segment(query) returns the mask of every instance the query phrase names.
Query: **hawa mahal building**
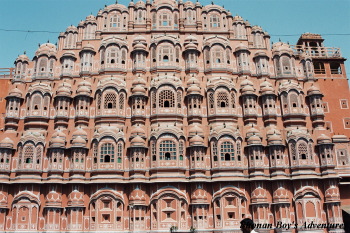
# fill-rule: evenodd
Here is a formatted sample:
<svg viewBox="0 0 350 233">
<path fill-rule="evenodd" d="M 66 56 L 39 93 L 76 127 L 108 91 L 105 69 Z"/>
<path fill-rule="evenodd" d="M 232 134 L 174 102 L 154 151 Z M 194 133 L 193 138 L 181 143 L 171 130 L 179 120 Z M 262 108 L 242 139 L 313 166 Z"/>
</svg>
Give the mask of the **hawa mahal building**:
<svg viewBox="0 0 350 233">
<path fill-rule="evenodd" d="M 345 59 L 338 48 L 325 47 L 322 35 L 308 33 L 302 34 L 296 45 L 279 42 L 271 44 L 270 35 L 259 26 L 253 26 L 247 21 L 214 4 L 203 6 L 198 2 L 167 0 L 146 0 L 124 6 L 116 3 L 108 6 L 59 34 L 57 45 L 46 43 L 40 45 L 32 60 L 24 54 L 16 58 L 13 76 L 1 80 L 3 85 L 1 106 L 4 117 L 0 134 L 0 232 L 170 232 L 239 232 L 240 221 L 247 216 L 260 224 L 271 224 L 272 229 L 257 229 L 261 232 L 346 232 L 341 228 L 311 229 L 273 229 L 279 222 L 303 225 L 305 223 L 348 223 L 350 215 L 350 126 L 349 89 L 344 64 Z"/>
</svg>

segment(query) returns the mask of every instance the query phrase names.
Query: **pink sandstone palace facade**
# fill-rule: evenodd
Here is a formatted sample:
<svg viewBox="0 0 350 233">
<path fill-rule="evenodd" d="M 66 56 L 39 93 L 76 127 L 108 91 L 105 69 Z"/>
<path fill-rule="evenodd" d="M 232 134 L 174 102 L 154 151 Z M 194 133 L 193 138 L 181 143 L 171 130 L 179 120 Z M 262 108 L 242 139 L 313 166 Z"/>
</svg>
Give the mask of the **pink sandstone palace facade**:
<svg viewBox="0 0 350 233">
<path fill-rule="evenodd" d="M 302 225 L 306 223 L 348 223 L 350 208 L 350 125 L 349 92 L 343 57 L 339 49 L 326 47 L 320 34 L 303 33 L 295 46 L 280 42 L 271 44 L 269 33 L 215 4 L 204 6 L 198 3 L 169 0 L 148 0 L 122 5 L 117 3 L 108 6 L 60 34 L 57 45 L 49 43 L 41 44 L 32 60 L 21 54 L 15 61 L 15 72 L 8 86 L 2 86 L 1 94 L 4 117 L 0 134 L 0 232 L 11 232 L 239 232 L 240 220 L 249 217 L 262 226 L 272 226 L 258 232 L 346 232 L 338 227 L 311 229 L 278 228 L 280 222 Z M 0 80 L 7 85 L 10 80 Z"/>
</svg>

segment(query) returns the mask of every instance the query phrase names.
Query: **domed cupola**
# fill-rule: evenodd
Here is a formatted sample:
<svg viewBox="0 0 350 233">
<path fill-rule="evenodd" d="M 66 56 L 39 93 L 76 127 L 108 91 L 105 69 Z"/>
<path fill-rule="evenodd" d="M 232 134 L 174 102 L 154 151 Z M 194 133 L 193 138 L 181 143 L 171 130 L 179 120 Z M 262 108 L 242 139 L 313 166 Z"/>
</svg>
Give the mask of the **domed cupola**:
<svg viewBox="0 0 350 233">
<path fill-rule="evenodd" d="M 66 134 L 61 131 L 62 130 L 57 130 L 54 134 L 53 132 L 51 139 L 49 143 L 50 148 L 65 148 L 66 140 Z"/>
<path fill-rule="evenodd" d="M 143 137 L 141 138 L 146 138 L 146 134 L 144 128 L 139 125 L 134 125 L 131 130 L 130 134 L 132 138 L 138 136 Z"/>
<path fill-rule="evenodd" d="M 194 50 L 199 52 L 198 49 L 198 41 L 196 37 L 191 35 L 190 35 L 186 37 L 184 41 L 184 47 L 186 51 L 190 50 Z"/>
<path fill-rule="evenodd" d="M 57 51 L 57 49 L 55 45 L 51 43 L 45 43 L 41 45 L 40 46 L 37 51 L 36 50 L 35 56 L 38 57 L 45 55 L 48 57 L 52 57 L 50 56 L 56 57 Z"/>
<path fill-rule="evenodd" d="M 318 137 L 317 138 L 317 144 L 332 144 L 332 142 L 331 138 L 325 135 L 326 134 L 322 134 Z"/>
<path fill-rule="evenodd" d="M 202 138 L 204 135 L 204 131 L 202 127 L 201 127 L 197 124 L 192 124 L 194 125 L 190 125 L 190 128 L 188 132 L 189 137 L 193 137 L 197 135 L 201 136 Z"/>
<path fill-rule="evenodd" d="M 265 81 L 261 83 L 260 88 L 260 92 L 262 96 L 265 95 L 275 95 L 275 92 L 273 87 L 271 83 L 265 80 Z"/>
<path fill-rule="evenodd" d="M 26 53 L 23 54 L 18 56 L 14 63 L 15 65 L 15 76 L 14 74 L 15 79 L 21 79 L 25 78 L 25 76 L 27 72 L 27 68 L 30 60 L 29 59 L 26 54 Z"/>
<path fill-rule="evenodd" d="M 94 15 L 90 15 L 86 17 L 85 22 L 86 24 L 91 23 L 92 24 L 96 24 L 96 19 Z"/>
<path fill-rule="evenodd" d="M 66 33 L 78 33 L 78 30 L 76 26 L 72 25 L 68 27 L 67 26 Z"/>
<path fill-rule="evenodd" d="M 8 207 L 8 200 L 6 194 L 2 192 L 0 192 L 0 208 L 7 209 Z"/>
<path fill-rule="evenodd" d="M 200 83 L 197 78 L 196 79 L 193 75 L 187 82 L 187 96 L 192 95 L 198 95 L 202 96 L 201 91 Z"/>
<path fill-rule="evenodd" d="M 21 90 L 16 87 L 12 89 L 9 91 L 8 97 L 7 95 L 6 99 L 8 99 L 12 97 L 22 99 L 23 94 Z"/>
<path fill-rule="evenodd" d="M 204 147 L 204 140 L 201 136 L 197 135 L 196 135 L 190 139 L 189 142 L 189 146 L 192 147 Z"/>
<path fill-rule="evenodd" d="M 76 96 L 86 96 L 90 97 L 92 89 L 91 91 L 91 83 L 88 81 L 85 80 L 83 81 L 78 84 L 78 87 L 76 91 Z"/>
<path fill-rule="evenodd" d="M 71 207 L 84 207 L 84 201 L 83 194 L 77 190 L 73 190 L 68 196 L 68 206 Z"/>
<path fill-rule="evenodd" d="M 145 141 L 141 136 L 137 135 L 129 142 L 131 143 L 131 147 L 140 147 L 144 148 L 146 147 L 145 145 Z"/>
<path fill-rule="evenodd" d="M 85 52 L 90 52 L 94 54 L 96 53 L 95 50 L 94 46 L 92 44 L 88 43 L 83 46 L 81 51 L 80 52 L 80 53 Z"/>
<path fill-rule="evenodd" d="M 51 191 L 47 194 L 46 199 L 46 203 L 45 207 L 51 207 L 58 208 L 62 207 L 62 196 L 61 194 L 56 192 L 57 191 Z"/>
<path fill-rule="evenodd" d="M 14 147 L 14 142 L 8 137 L 6 137 L 0 141 L 0 148 L 13 149 Z"/>
<path fill-rule="evenodd" d="M 138 188 L 135 188 L 130 194 L 129 201 L 130 199 L 130 204 L 134 206 L 146 206 L 146 195 L 144 191 Z"/>
<path fill-rule="evenodd" d="M 133 41 L 133 52 L 140 51 L 142 51 L 148 53 L 147 50 L 147 43 L 146 38 L 140 35 L 139 35 L 135 37 Z"/>
<path fill-rule="evenodd" d="M 71 98 L 72 91 L 71 90 L 71 85 L 69 84 L 70 83 L 62 82 L 60 86 L 58 88 L 56 92 L 56 97 L 66 97 Z"/>
<path fill-rule="evenodd" d="M 71 145 L 71 147 L 74 148 L 87 148 L 86 146 L 87 142 L 88 141 L 81 136 L 77 136 L 72 140 Z"/>
</svg>

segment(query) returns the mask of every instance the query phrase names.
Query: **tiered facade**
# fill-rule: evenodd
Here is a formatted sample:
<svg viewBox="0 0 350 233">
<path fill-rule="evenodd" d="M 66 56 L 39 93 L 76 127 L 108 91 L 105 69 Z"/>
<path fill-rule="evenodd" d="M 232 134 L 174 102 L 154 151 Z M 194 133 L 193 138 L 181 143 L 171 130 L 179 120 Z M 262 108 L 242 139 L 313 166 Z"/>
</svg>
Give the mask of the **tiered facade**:
<svg viewBox="0 0 350 233">
<path fill-rule="evenodd" d="M 58 45 L 47 43 L 40 45 L 32 61 L 25 55 L 19 56 L 15 62 L 16 70 L 7 98 L 4 134 L 0 133 L 0 231 L 12 231 L 169 232 L 170 228 L 183 232 L 189 231 L 208 232 L 239 231 L 239 221 L 250 216 L 256 223 L 276 225 L 280 220 L 284 223 L 343 223 L 339 181 L 350 178 L 349 142 L 350 114 L 348 105 L 349 91 L 342 57 L 338 49 L 324 47 L 322 36 L 315 34 L 303 34 L 295 46 L 280 42 L 271 45 L 268 33 L 219 6 L 171 0 L 155 0 L 144 2 L 130 3 L 128 7 L 118 4 L 108 5 L 95 16 L 90 15 L 76 27 L 72 26 L 59 35 Z M 330 228 L 329 232 L 345 232 L 341 229 Z M 307 229 L 313 232 L 328 232 L 322 229 Z M 296 232 L 293 228 L 283 232 Z"/>
</svg>

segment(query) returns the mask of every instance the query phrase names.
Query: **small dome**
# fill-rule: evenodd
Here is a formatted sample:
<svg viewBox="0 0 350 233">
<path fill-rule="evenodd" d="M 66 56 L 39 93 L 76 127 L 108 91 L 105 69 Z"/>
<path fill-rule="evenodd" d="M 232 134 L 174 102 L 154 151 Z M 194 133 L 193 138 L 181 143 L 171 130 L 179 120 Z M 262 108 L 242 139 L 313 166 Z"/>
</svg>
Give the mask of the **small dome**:
<svg viewBox="0 0 350 233">
<path fill-rule="evenodd" d="M 140 76 L 137 77 L 137 78 L 133 80 L 132 85 L 134 86 L 138 85 L 142 85 L 145 86 L 147 84 L 145 80 Z"/>
<path fill-rule="evenodd" d="M 199 86 L 195 85 L 191 85 L 187 90 L 187 94 L 201 94 L 201 90 Z"/>
<path fill-rule="evenodd" d="M 196 135 L 204 136 L 204 130 L 198 125 L 196 124 L 190 128 L 189 131 L 189 137 L 192 137 Z"/>
<path fill-rule="evenodd" d="M 66 30 L 66 32 L 69 32 L 76 33 L 74 32 L 78 33 L 78 31 L 77 27 L 76 27 L 73 25 L 69 26 Z"/>
<path fill-rule="evenodd" d="M 82 49 L 82 51 L 90 51 L 95 52 L 94 46 L 92 44 L 88 43 L 89 44 L 85 44 Z"/>
<path fill-rule="evenodd" d="M 244 50 L 249 51 L 248 47 L 244 44 L 242 42 L 235 48 L 235 52 L 241 51 Z"/>
<path fill-rule="evenodd" d="M 91 90 L 91 88 L 87 86 L 79 86 L 76 92 L 78 94 L 76 95 L 81 95 L 90 96 Z"/>
<path fill-rule="evenodd" d="M 254 86 L 253 82 L 252 82 L 248 79 L 247 78 L 241 82 L 240 85 L 241 88 L 245 86 Z"/>
<path fill-rule="evenodd" d="M 66 134 L 61 130 L 57 130 L 52 134 L 52 138 L 58 137 L 65 138 L 66 136 Z"/>
<path fill-rule="evenodd" d="M 142 42 L 146 43 L 146 38 L 144 37 L 145 36 L 139 35 L 135 37 L 133 41 L 136 42 Z"/>
<path fill-rule="evenodd" d="M 266 86 L 262 88 L 261 87 L 260 91 L 262 95 L 270 95 L 268 94 L 272 95 L 276 95 L 275 94 L 274 90 L 272 86 Z"/>
<path fill-rule="evenodd" d="M 250 145 L 260 145 L 261 143 L 261 138 L 259 136 L 255 135 L 252 136 L 248 138 L 250 139 L 247 140 L 247 144 Z"/>
<path fill-rule="evenodd" d="M 263 33 L 264 32 L 262 28 L 259 26 L 256 25 L 252 27 L 252 32 L 262 32 Z"/>
<path fill-rule="evenodd" d="M 8 204 L 7 196 L 2 192 L 0 192 L 0 207 L 5 208 L 7 208 Z"/>
<path fill-rule="evenodd" d="M 51 43 L 45 43 L 41 45 L 40 46 L 38 50 L 37 50 L 35 54 L 37 57 L 43 55 L 47 55 L 48 57 L 52 56 L 56 56 L 57 50 L 55 45 Z"/>
<path fill-rule="evenodd" d="M 29 62 L 29 59 L 27 55 L 25 54 L 21 54 L 23 55 L 19 55 L 16 60 L 15 63 L 22 62 Z"/>
<path fill-rule="evenodd" d="M 248 138 L 254 135 L 260 135 L 260 131 L 254 127 L 253 126 L 247 130 L 246 133 L 246 137 Z"/>
<path fill-rule="evenodd" d="M 139 1 L 135 4 L 135 8 L 145 8 L 146 6 L 144 1 L 141 0 Z"/>
<path fill-rule="evenodd" d="M 326 190 L 325 195 L 326 202 L 338 201 L 337 202 L 341 199 L 340 198 L 339 191 L 336 186 L 332 186 Z"/>
<path fill-rule="evenodd" d="M 10 90 L 8 97 L 15 97 L 22 98 L 22 91 L 16 87 L 15 88 Z"/>
<path fill-rule="evenodd" d="M 192 146 L 204 146 L 204 139 L 198 135 L 196 135 L 189 140 L 189 145 Z"/>
<path fill-rule="evenodd" d="M 147 44 L 144 42 L 134 42 L 133 45 L 133 50 L 136 51 L 147 51 Z"/>
<path fill-rule="evenodd" d="M 129 199 L 132 204 L 147 204 L 145 203 L 146 201 L 146 197 L 145 197 L 146 195 L 144 191 L 140 189 L 134 189 L 130 194 L 130 195 Z"/>
<path fill-rule="evenodd" d="M 132 127 L 130 134 L 131 132 L 131 136 L 135 136 L 134 137 L 138 135 L 142 137 L 145 137 L 146 134 L 144 129 L 142 128 L 144 127 L 137 126 L 133 126 L 133 129 Z"/>
<path fill-rule="evenodd" d="M 2 141 L 1 139 L 0 146 L 0 148 L 7 148 L 12 149 L 14 145 L 14 143 L 9 137 L 5 137 Z"/>
<path fill-rule="evenodd" d="M 200 85 L 200 81 L 196 78 L 193 76 L 192 77 L 188 79 L 187 84 L 187 86 L 194 85 L 200 86 L 198 85 Z"/>
<path fill-rule="evenodd" d="M 322 94 L 319 88 L 314 85 L 313 85 L 307 90 L 307 94 L 308 96 L 315 95 L 322 95 Z"/>
<path fill-rule="evenodd" d="M 72 51 L 66 51 L 66 53 L 65 51 L 60 59 L 62 63 L 63 58 L 67 57 L 74 58 L 72 59 L 76 60 L 76 57 L 74 52 Z"/>
<path fill-rule="evenodd" d="M 65 142 L 64 138 L 59 137 L 55 137 L 51 139 L 49 144 L 50 146 L 50 148 L 60 148 L 65 147 Z"/>
<path fill-rule="evenodd" d="M 49 207 L 61 207 L 62 205 L 62 198 L 61 194 L 56 192 L 57 191 L 52 191 L 48 193 L 46 197 L 46 206 Z"/>
<path fill-rule="evenodd" d="M 317 139 L 317 143 L 320 144 L 328 144 L 332 143 L 332 142 L 331 138 L 325 135 L 326 134 L 321 134 Z"/>
<path fill-rule="evenodd" d="M 80 136 L 84 138 L 87 138 L 88 134 L 87 133 L 83 128 L 79 127 L 77 127 L 77 129 L 73 132 L 72 137 L 73 138 Z"/>
<path fill-rule="evenodd" d="M 145 140 L 138 135 L 135 136 L 137 137 L 134 137 L 131 141 L 131 147 L 144 147 L 145 145 Z"/>
<path fill-rule="evenodd" d="M 241 16 L 237 15 L 233 17 L 233 22 L 238 22 L 236 21 L 243 22 L 243 18 Z"/>
<path fill-rule="evenodd" d="M 72 147 L 80 147 L 85 148 L 86 146 L 86 141 L 82 136 L 79 136 L 75 137 L 72 141 Z"/>
<path fill-rule="evenodd" d="M 184 41 L 186 43 L 198 43 L 198 41 L 196 37 L 192 35 L 190 35 L 186 37 Z"/>
<path fill-rule="evenodd" d="M 71 97 L 71 85 L 67 83 L 63 82 L 58 88 L 56 94 L 56 96 L 66 96 Z"/>
<path fill-rule="evenodd" d="M 267 140 L 269 145 L 280 145 L 284 144 L 281 142 L 283 141 L 281 135 L 276 134 L 272 134 L 274 135 L 269 136 Z"/>
<path fill-rule="evenodd" d="M 140 85 L 136 85 L 136 86 L 132 88 L 132 94 L 135 95 L 145 95 L 146 93 L 146 91 L 144 87 Z"/>
<path fill-rule="evenodd" d="M 255 90 L 253 86 L 246 85 L 246 87 L 245 85 L 242 89 L 241 87 L 241 93 L 244 94 L 256 94 L 254 93 L 255 91 Z"/>
<path fill-rule="evenodd" d="M 84 207 L 84 203 L 83 194 L 78 191 L 79 190 L 75 190 L 71 192 L 68 196 L 68 206 L 73 207 Z"/>
<path fill-rule="evenodd" d="M 96 23 L 96 19 L 94 15 L 90 15 L 86 17 L 85 22 L 88 23 Z"/>
<path fill-rule="evenodd" d="M 208 194 L 205 190 L 201 188 L 197 188 L 193 193 L 191 196 L 191 203 L 194 204 L 208 204 Z"/>
<path fill-rule="evenodd" d="M 288 192 L 285 188 L 281 187 L 277 189 L 273 194 L 273 202 L 276 203 L 281 203 L 281 202 L 285 203 L 289 203 L 289 197 Z"/>
<path fill-rule="evenodd" d="M 251 201 L 254 203 L 263 203 L 267 202 L 267 192 L 264 188 L 260 187 L 257 188 L 252 192 L 251 197 Z"/>
<path fill-rule="evenodd" d="M 293 55 L 293 51 L 288 44 L 281 42 L 276 42 L 278 43 L 274 43 L 273 46 L 272 51 L 274 55 L 280 55 L 284 53 L 286 53 L 290 55 Z"/>
</svg>

